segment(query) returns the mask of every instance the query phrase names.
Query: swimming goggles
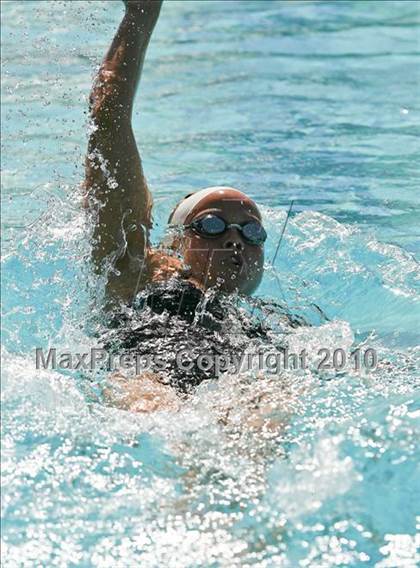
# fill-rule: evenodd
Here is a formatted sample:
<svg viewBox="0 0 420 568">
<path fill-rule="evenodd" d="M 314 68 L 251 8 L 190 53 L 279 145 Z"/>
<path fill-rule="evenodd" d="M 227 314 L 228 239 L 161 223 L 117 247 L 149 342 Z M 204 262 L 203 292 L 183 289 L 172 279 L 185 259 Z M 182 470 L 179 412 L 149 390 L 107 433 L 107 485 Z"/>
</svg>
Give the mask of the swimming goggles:
<svg viewBox="0 0 420 568">
<path fill-rule="evenodd" d="M 261 224 L 257 221 L 250 221 L 242 225 L 238 224 L 229 224 L 225 222 L 225 220 L 218 216 L 213 214 L 209 214 L 183 227 L 187 229 L 192 229 L 204 237 L 214 237 L 219 236 L 231 228 L 237 229 L 248 243 L 262 246 L 267 238 L 267 233 Z"/>
</svg>

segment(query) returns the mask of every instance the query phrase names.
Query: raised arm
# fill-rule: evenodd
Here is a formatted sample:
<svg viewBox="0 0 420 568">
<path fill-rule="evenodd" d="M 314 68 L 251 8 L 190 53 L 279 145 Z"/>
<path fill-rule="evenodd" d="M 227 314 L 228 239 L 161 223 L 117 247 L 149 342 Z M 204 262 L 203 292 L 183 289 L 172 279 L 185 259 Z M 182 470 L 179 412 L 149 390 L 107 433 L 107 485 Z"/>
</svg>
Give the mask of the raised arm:
<svg viewBox="0 0 420 568">
<path fill-rule="evenodd" d="M 93 258 L 96 272 L 107 275 L 107 292 L 110 297 L 129 300 L 147 274 L 145 267 L 149 246 L 149 232 L 151 225 L 152 198 L 147 186 L 131 125 L 131 119 L 134 99 L 148 44 L 158 17 L 163 0 L 128 0 L 124 2 L 126 8 L 124 17 L 95 79 L 90 96 L 90 110 L 92 125 L 86 161 L 86 205 L 93 214 L 95 226 L 93 237 Z"/>
</svg>

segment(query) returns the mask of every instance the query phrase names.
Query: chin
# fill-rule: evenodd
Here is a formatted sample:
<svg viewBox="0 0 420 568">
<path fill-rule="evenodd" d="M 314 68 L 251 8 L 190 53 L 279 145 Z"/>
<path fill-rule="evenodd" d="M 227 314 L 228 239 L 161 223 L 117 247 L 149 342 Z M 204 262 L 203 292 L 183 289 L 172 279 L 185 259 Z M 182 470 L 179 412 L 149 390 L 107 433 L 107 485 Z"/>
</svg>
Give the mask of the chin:
<svg viewBox="0 0 420 568">
<path fill-rule="evenodd" d="M 239 293 L 246 295 L 252 295 L 257 289 L 261 282 L 262 278 L 262 274 L 256 278 L 252 280 L 248 280 L 240 285 L 239 288 Z"/>
<path fill-rule="evenodd" d="M 244 282 L 240 282 L 238 283 L 234 280 L 230 280 L 226 279 L 225 282 L 220 285 L 220 290 L 227 293 L 237 293 L 245 295 L 251 295 L 257 289 L 261 279 L 257 281 L 252 282 L 248 280 Z"/>
<path fill-rule="evenodd" d="M 225 293 L 237 293 L 245 295 L 250 295 L 256 291 L 262 279 L 262 273 L 255 275 L 253 279 L 245 278 L 242 274 L 239 278 L 237 272 L 233 271 L 226 275 L 222 276 L 219 273 L 216 277 L 209 276 L 207 280 L 203 284 L 204 288 L 207 289 L 215 288 Z M 202 278 L 202 274 L 195 278 L 199 281 L 203 282 Z"/>
</svg>

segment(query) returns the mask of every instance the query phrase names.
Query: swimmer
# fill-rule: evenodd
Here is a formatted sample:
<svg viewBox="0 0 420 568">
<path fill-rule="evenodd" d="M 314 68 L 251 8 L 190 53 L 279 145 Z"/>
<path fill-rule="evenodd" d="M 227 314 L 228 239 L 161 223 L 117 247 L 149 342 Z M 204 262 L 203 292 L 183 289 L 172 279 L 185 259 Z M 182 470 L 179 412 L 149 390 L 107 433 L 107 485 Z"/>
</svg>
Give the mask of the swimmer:
<svg viewBox="0 0 420 568">
<path fill-rule="evenodd" d="M 179 300 L 193 298 L 182 314 L 187 335 L 191 326 L 192 313 L 207 290 L 216 290 L 221 296 L 236 293 L 250 295 L 256 290 L 263 276 L 264 245 L 267 235 L 262 223 L 261 214 L 255 202 L 239 189 L 223 186 L 206 188 L 188 195 L 176 205 L 169 218 L 170 234 L 166 249 L 151 247 L 150 232 L 152 225 L 152 197 L 147 184 L 132 128 L 132 109 L 147 49 L 164 0 L 124 0 L 125 14 L 95 79 L 90 96 L 90 113 L 92 124 L 86 161 L 85 206 L 93 216 L 94 230 L 92 246 L 95 272 L 106 277 L 106 297 L 110 311 L 122 304 L 133 306 L 137 296 L 143 292 L 143 301 L 150 307 L 148 299 L 144 300 L 144 291 L 153 288 L 153 298 L 163 304 L 159 313 L 168 312 L 177 304 L 173 315 L 179 316 Z M 130 380 L 119 374 L 113 376 L 113 387 L 107 391 L 108 399 L 123 408 L 139 412 L 147 412 L 164 408 L 176 408 L 180 399 L 175 379 L 167 385 L 157 373 L 146 372 Z M 135 343 L 144 347 L 146 334 L 135 338 L 126 328 L 123 346 Z M 214 314 L 223 312 L 223 305 L 217 303 L 211 315 L 213 320 L 224 319 Z M 207 324 L 206 331 L 210 338 L 211 330 Z M 181 283 L 178 290 L 173 281 Z M 151 341 L 161 340 L 160 335 Z"/>
</svg>

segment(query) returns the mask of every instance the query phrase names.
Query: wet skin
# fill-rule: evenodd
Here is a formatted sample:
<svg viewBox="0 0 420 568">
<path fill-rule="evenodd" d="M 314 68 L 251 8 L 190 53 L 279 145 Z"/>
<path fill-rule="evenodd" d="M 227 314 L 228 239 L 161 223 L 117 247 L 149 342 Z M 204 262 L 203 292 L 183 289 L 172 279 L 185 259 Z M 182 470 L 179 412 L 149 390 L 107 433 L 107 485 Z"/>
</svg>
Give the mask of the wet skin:
<svg viewBox="0 0 420 568">
<path fill-rule="evenodd" d="M 188 268 L 188 273 L 191 279 L 197 282 L 205 289 L 216 287 L 225 292 L 232 292 L 237 291 L 244 294 L 250 294 L 255 291 L 261 281 L 263 273 L 264 253 L 263 245 L 255 245 L 248 242 L 237 228 L 230 228 L 222 234 L 214 237 L 206 237 L 189 228 L 184 230 L 184 237 L 180 244 L 180 251 Z M 229 223 L 242 225 L 251 221 L 261 222 L 261 215 L 255 203 L 247 196 L 238 190 L 231 188 L 217 190 L 203 199 L 190 213 L 185 220 L 186 225 L 209 214 L 216 214 Z"/>
<path fill-rule="evenodd" d="M 233 227 L 218 237 L 206 238 L 189 229 L 185 230 L 179 251 L 190 268 L 185 272 L 178 258 L 168 256 L 161 250 L 152 248 L 149 237 L 152 224 L 152 197 L 146 182 L 131 123 L 131 117 L 134 99 L 149 41 L 160 12 L 162 0 L 138 0 L 126 3 L 126 12 L 96 77 L 90 96 L 90 114 L 95 127 L 91 132 L 86 162 L 85 205 L 92 212 L 94 223 L 92 258 L 96 272 L 102 275 L 106 269 L 106 294 L 109 306 L 118 301 L 131 302 L 139 291 L 151 282 L 170 278 L 178 273 L 205 289 L 216 285 L 226 292 L 238 291 L 245 294 L 252 294 L 262 279 L 263 248 L 246 242 L 239 231 Z M 223 188 L 223 194 L 209 194 L 199 202 L 185 221 L 191 222 L 207 210 L 217 213 L 228 223 L 243 224 L 250 220 L 260 220 L 261 216 L 255 203 L 243 193 L 232 188 Z M 110 188 L 109 175 L 113 183 Z M 110 260 L 113 267 L 109 271 Z"/>
<path fill-rule="evenodd" d="M 188 265 L 187 271 L 179 259 L 151 246 L 150 233 L 152 226 L 152 199 L 143 170 L 131 123 L 134 99 L 139 82 L 148 45 L 160 12 L 163 0 L 125 0 L 125 14 L 98 71 L 89 97 L 90 117 L 94 126 L 91 130 L 86 161 L 85 195 L 84 204 L 91 214 L 94 225 L 92 244 L 92 259 L 95 272 L 106 280 L 106 299 L 104 310 L 111 309 L 120 302 L 131 303 L 139 291 L 150 283 L 180 275 L 204 289 L 216 286 L 228 293 L 237 291 L 249 295 L 256 289 L 262 278 L 264 255 L 263 247 L 248 243 L 236 228 L 231 228 L 218 237 L 206 238 L 190 229 L 185 229 L 172 245 Z M 122 395 L 117 393 L 117 398 L 104 392 L 110 403 L 128 410 L 142 412 L 173 409 L 176 395 L 168 385 L 163 384 L 159 375 L 147 376 L 142 374 L 128 384 L 121 384 L 120 377 L 110 378 L 111 395 L 114 387 L 122 388 Z M 261 220 L 261 215 L 255 203 L 243 193 L 232 188 L 223 188 L 209 194 L 194 207 L 183 222 L 187 224 L 207 213 L 216 213 L 228 223 L 243 224 L 252 220 Z"/>
</svg>

